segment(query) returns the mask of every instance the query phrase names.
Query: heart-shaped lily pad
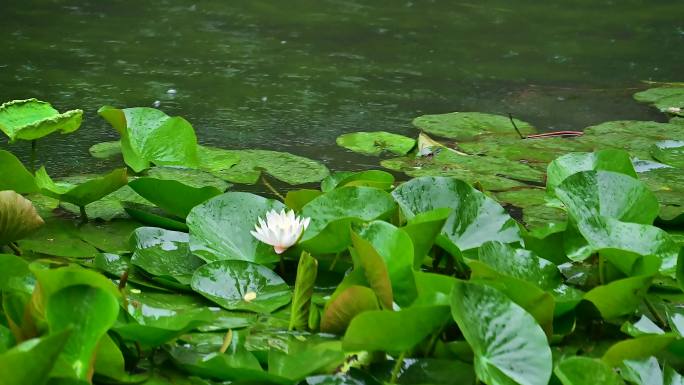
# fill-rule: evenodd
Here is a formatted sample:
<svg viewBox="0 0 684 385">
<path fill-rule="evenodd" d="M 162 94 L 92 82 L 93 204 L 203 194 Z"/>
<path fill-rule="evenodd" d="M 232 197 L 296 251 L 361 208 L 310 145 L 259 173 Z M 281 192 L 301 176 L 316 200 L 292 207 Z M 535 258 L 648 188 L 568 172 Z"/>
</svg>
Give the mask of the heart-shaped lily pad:
<svg viewBox="0 0 684 385">
<path fill-rule="evenodd" d="M 193 208 L 187 218 L 187 224 L 190 230 L 190 247 L 191 251 L 207 261 L 226 260 L 231 259 L 265 263 L 279 260 L 272 247 L 259 241 L 250 233 L 258 222 L 258 218 L 265 218 L 267 212 L 271 210 L 279 211 L 286 208 L 281 202 L 242 192 L 230 192 L 215 197 Z"/>
<path fill-rule="evenodd" d="M 60 113 L 48 103 L 34 99 L 27 99 L 25 100 L 16 100 L 0 105 L 0 131 L 2 131 L 13 141 L 18 139 L 27 140 L 36 140 L 58 131 L 65 134 L 75 131 L 81 126 L 83 111 L 78 109 Z"/>
<path fill-rule="evenodd" d="M 269 313 L 289 303 L 291 298 L 291 291 L 289 287 L 276 273 L 264 266 L 245 261 L 231 260 L 211 262 L 197 269 L 193 275 L 191 285 L 193 290 L 214 302 L 229 310 L 245 310 L 263 313 Z"/>
<path fill-rule="evenodd" d="M 339 146 L 346 148 L 352 151 L 366 155 L 376 156 L 381 154 L 386 151 L 398 155 L 405 155 L 415 146 L 416 140 L 401 135 L 380 131 L 374 132 L 356 132 L 340 135 L 336 141 Z"/>
<path fill-rule="evenodd" d="M 134 172 L 139 172 L 149 167 L 151 162 L 157 165 L 180 166 L 194 168 L 198 167 L 199 163 L 197 152 L 197 141 L 194 130 L 191 124 L 181 117 L 170 117 L 163 112 L 152 108 L 141 107 L 120 109 L 104 105 L 97 113 L 110 123 L 118 132 L 121 136 L 121 148 L 125 162 Z"/>
</svg>

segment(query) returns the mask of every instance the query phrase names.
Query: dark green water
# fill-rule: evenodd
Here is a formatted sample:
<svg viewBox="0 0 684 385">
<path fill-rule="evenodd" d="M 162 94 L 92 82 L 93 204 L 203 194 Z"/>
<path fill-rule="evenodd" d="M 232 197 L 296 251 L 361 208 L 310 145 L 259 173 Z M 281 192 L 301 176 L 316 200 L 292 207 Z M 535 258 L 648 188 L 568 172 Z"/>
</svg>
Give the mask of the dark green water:
<svg viewBox="0 0 684 385">
<path fill-rule="evenodd" d="M 59 109 L 83 108 L 88 114 L 83 126 L 74 136 L 53 136 L 38 145 L 51 173 L 60 174 L 98 170 L 111 165 L 90 159 L 86 149 L 95 143 L 117 137 L 95 111 L 105 103 L 119 107 L 152 106 L 156 100 L 167 114 L 184 116 L 193 124 L 202 143 L 228 148 L 262 148 L 286 151 L 325 161 L 331 169 L 358 169 L 377 165 L 377 159 L 354 155 L 336 147 L 335 138 L 342 133 L 361 130 L 384 130 L 413 135 L 410 119 L 421 114 L 457 111 L 510 112 L 544 130 L 577 129 L 611 119 L 662 119 L 659 113 L 632 101 L 631 94 L 644 86 L 640 80 L 681 81 L 684 57 L 684 2 L 653 0 L 444 1 L 330 1 L 310 0 L 280 1 L 102 1 L 0 0 L 0 101 L 32 97 L 52 102 Z M 8 147 L 27 159 L 28 143 L 19 143 Z"/>
</svg>

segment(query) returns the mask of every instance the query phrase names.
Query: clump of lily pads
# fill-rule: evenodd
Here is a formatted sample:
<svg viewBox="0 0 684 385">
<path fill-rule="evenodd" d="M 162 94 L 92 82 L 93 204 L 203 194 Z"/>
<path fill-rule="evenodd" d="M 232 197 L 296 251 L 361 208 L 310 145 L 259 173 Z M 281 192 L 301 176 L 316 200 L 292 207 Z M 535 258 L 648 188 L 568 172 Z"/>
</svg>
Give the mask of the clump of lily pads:
<svg viewBox="0 0 684 385">
<path fill-rule="evenodd" d="M 276 151 L 208 148 L 200 145 L 189 122 L 153 109 L 104 107 L 99 112 L 120 133 L 120 141 L 91 147 L 94 156 L 122 156 L 122 167 L 104 175 L 81 175 L 52 179 L 44 167 L 31 172 L 10 152 L 0 151 L 0 382 L 19 385 L 50 384 L 432 384 L 545 385 L 681 383 L 684 300 L 684 240 L 681 217 L 683 192 L 680 122 L 609 122 L 591 127 L 580 137 L 539 136 L 530 124 L 507 117 L 478 113 L 453 113 L 420 117 L 413 122 L 422 132 L 415 139 L 382 133 L 347 134 L 338 143 L 371 156 L 386 153 L 381 166 L 407 175 L 379 170 L 330 172 L 320 162 Z M 675 85 L 637 97 L 671 107 Z M 263 196 L 241 190 L 240 184 L 263 181 L 273 192 Z M 267 181 L 271 177 L 290 184 L 308 183 L 282 195 Z"/>
</svg>

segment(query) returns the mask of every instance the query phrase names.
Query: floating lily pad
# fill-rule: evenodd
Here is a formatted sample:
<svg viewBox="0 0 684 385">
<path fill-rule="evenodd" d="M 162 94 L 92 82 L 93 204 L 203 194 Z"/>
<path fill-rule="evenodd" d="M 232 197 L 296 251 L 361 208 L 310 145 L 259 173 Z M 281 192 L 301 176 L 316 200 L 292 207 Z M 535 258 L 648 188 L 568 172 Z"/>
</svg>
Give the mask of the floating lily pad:
<svg viewBox="0 0 684 385">
<path fill-rule="evenodd" d="M 10 242 L 19 240 L 34 232 L 44 225 L 44 221 L 37 213 L 31 202 L 22 196 L 13 191 L 0 191 L 0 245 L 4 245 Z"/>
<path fill-rule="evenodd" d="M 152 208 L 154 205 L 132 190 L 127 184 L 98 200 L 87 205 L 85 210 L 89 219 L 99 218 L 108 221 L 117 218 L 129 218 L 125 208 L 134 203 L 138 207 L 144 206 Z M 61 201 L 60 206 L 66 210 L 76 215 L 80 214 L 80 210 L 78 206 Z M 67 182 L 72 178 L 66 178 Z"/>
<path fill-rule="evenodd" d="M 369 171 L 353 172 L 335 172 L 324 179 L 321 183 L 321 190 L 324 192 L 328 192 L 338 187 L 351 186 L 362 186 L 373 187 L 385 190 L 389 190 L 393 185 L 395 179 L 393 175 L 384 171 L 378 170 L 367 170 Z"/>
<path fill-rule="evenodd" d="M 18 139 L 27 140 L 36 140 L 55 132 L 59 132 L 66 134 L 75 131 L 81 126 L 83 111 L 79 109 L 61 113 L 52 107 L 49 103 L 40 101 L 36 99 L 27 99 L 25 100 L 16 100 L 0 105 L 0 130 L 4 132 L 13 142 Z"/>
<path fill-rule="evenodd" d="M 466 340 L 473 349 L 475 371 L 480 380 L 489 384 L 511 384 L 546 385 L 551 377 L 552 369 L 552 357 L 545 333 L 531 315 L 526 312 L 498 290 L 480 283 L 456 281 L 451 299 L 452 314 Z"/>
<path fill-rule="evenodd" d="M 229 310 L 244 310 L 262 313 L 269 313 L 289 303 L 291 298 L 291 292 L 289 286 L 273 271 L 261 265 L 245 261 L 231 260 L 225 260 L 210 263 L 197 269 L 193 275 L 191 285 L 193 290 Z"/>
<path fill-rule="evenodd" d="M 681 169 L 672 167 L 660 167 L 641 172 L 638 175 L 640 180 L 644 182 L 655 195 L 661 207 L 659 215 L 661 219 L 668 221 L 675 221 L 684 214 L 684 173 Z"/>
<path fill-rule="evenodd" d="M 121 141 L 109 141 L 107 142 L 103 142 L 92 145 L 89 149 L 89 153 L 94 157 L 100 159 L 107 159 L 117 155 L 120 155 L 122 151 L 121 148 Z"/>
<path fill-rule="evenodd" d="M 329 173 L 327 167 L 321 163 L 310 159 L 284 152 L 261 150 L 226 150 L 208 147 L 202 147 L 199 152 L 211 151 L 212 155 L 203 155 L 214 159 L 222 156 L 228 159 L 240 159 L 236 164 L 228 168 L 222 168 L 230 162 L 223 161 L 223 166 L 208 165 L 205 169 L 221 178 L 234 183 L 253 184 L 257 182 L 262 172 L 266 173 L 275 178 L 286 183 L 294 185 L 322 181 Z"/>
<path fill-rule="evenodd" d="M 413 125 L 417 128 L 430 134 L 451 139 L 462 141 L 471 141 L 477 139 L 481 136 L 490 135 L 503 135 L 515 137 L 519 136 L 509 118 L 504 116 L 475 112 L 452 112 L 452 113 L 433 115 L 425 115 L 418 117 L 413 120 Z M 515 123 L 522 135 L 534 134 L 535 130 L 529 123 L 515 119 Z"/>
<path fill-rule="evenodd" d="M 71 258 L 93 258 L 98 252 L 96 248 L 85 242 L 79 237 L 77 229 L 74 223 L 57 218 L 48 218 L 44 226 L 37 231 L 21 240 L 18 243 L 22 250 L 49 255 Z"/>
<path fill-rule="evenodd" d="M 368 221 L 387 217 L 397 208 L 390 194 L 382 190 L 369 187 L 348 186 L 330 191 L 314 199 L 303 207 L 301 212 L 301 216 L 311 218 L 310 224 L 303 234 L 300 242 L 303 248 L 314 253 L 331 253 L 343 250 L 350 244 L 349 227 L 350 223 Z"/>
<path fill-rule="evenodd" d="M 647 121 L 612 121 L 589 127 L 584 130 L 584 135 L 576 140 L 587 144 L 596 148 L 613 148 L 622 149 L 628 151 L 631 155 L 641 159 L 650 159 L 650 149 L 654 142 L 665 140 L 684 140 L 684 132 L 678 125 L 669 123 L 662 123 Z"/>
<path fill-rule="evenodd" d="M 496 193 L 495 197 L 498 202 L 505 205 L 511 205 L 516 207 L 522 209 L 522 221 L 528 229 L 544 227 L 550 222 L 564 222 L 567 218 L 565 211 L 559 208 L 547 204 L 547 195 L 544 189 L 536 188 L 521 188 L 502 192 Z"/>
<path fill-rule="evenodd" d="M 521 163 L 493 157 L 461 155 L 451 151 L 441 151 L 431 156 L 423 157 L 407 157 L 390 159 L 381 161 L 382 166 L 395 171 L 401 171 L 412 177 L 436 176 L 454 177 L 472 184 L 480 184 L 485 190 L 496 191 L 504 191 L 515 187 L 524 186 L 526 182 L 541 183 L 543 176 L 542 172 Z"/>
<path fill-rule="evenodd" d="M 684 87 L 656 87 L 658 88 L 653 88 L 634 94 L 634 99 L 638 101 L 651 104 L 663 112 L 667 112 L 675 114 L 681 115 L 684 108 Z"/>
<path fill-rule="evenodd" d="M 152 108 L 141 107 L 121 109 L 105 106 L 98 110 L 98 114 L 110 123 L 121 135 L 121 148 L 125 163 L 135 171 L 139 172 L 149 167 L 151 162 L 159 166 L 180 166 L 194 168 L 199 167 L 199 160 L 197 152 L 197 141 L 194 130 L 190 123 L 181 117 L 170 117 L 163 112 Z"/>
<path fill-rule="evenodd" d="M 416 140 L 401 135 L 380 131 L 375 132 L 356 132 L 340 135 L 336 141 L 338 145 L 354 152 L 366 155 L 376 156 L 385 152 L 389 152 L 398 155 L 405 155 L 415 146 Z"/>
<path fill-rule="evenodd" d="M 152 167 L 145 172 L 145 176 L 157 179 L 164 180 L 176 181 L 195 188 L 214 187 L 222 192 L 229 188 L 231 184 L 216 176 L 209 172 L 200 170 L 181 167 Z"/>
<path fill-rule="evenodd" d="M 147 177 L 142 178 L 138 178 L 130 182 L 129 186 L 140 195 L 160 208 L 171 214 L 183 219 L 188 215 L 192 208 L 223 192 L 215 187 L 209 186 L 198 188 L 190 186 L 175 180 L 166 180 Z"/>
<path fill-rule="evenodd" d="M 278 257 L 275 253 L 272 246 L 262 243 L 250 233 L 258 222 L 258 218 L 265 218 L 267 212 L 271 210 L 280 211 L 286 207 L 280 202 L 243 192 L 229 192 L 213 198 L 194 208 L 187 217 L 187 224 L 190 230 L 190 250 L 208 262 L 231 259 L 265 263 L 277 261 Z"/>
<path fill-rule="evenodd" d="M 128 183 L 126 173 L 126 169 L 117 169 L 106 175 L 88 180 L 82 183 L 77 185 L 65 182 L 54 182 L 47 173 L 43 166 L 36 173 L 36 182 L 42 193 L 65 202 L 71 203 L 81 207 L 98 200 L 122 187 Z"/>
<path fill-rule="evenodd" d="M 13 154 L 4 150 L 0 150 L 0 173 L 0 191 L 7 190 L 12 190 L 21 194 L 37 192 L 38 190 L 33 176 Z"/>
<path fill-rule="evenodd" d="M 665 141 L 660 141 L 655 143 L 651 149 L 651 155 L 657 160 L 661 162 L 677 168 L 684 169 L 684 141 L 680 140 L 667 140 Z"/>
<path fill-rule="evenodd" d="M 136 228 L 141 227 L 141 224 L 128 220 L 115 220 L 115 221 L 99 223 L 94 222 L 90 222 L 79 227 L 77 230 L 78 235 L 81 239 L 104 252 L 113 253 L 124 253 L 132 251 L 128 241 L 131 235 Z"/>
<path fill-rule="evenodd" d="M 131 242 L 134 247 L 134 252 L 130 262 L 152 275 L 173 279 L 184 285 L 189 285 L 195 270 L 204 264 L 204 261 L 192 254 L 189 249 L 189 234 L 150 227 L 142 227 L 135 230 L 131 236 Z"/>
<path fill-rule="evenodd" d="M 398 203 L 404 216 L 409 219 L 420 213 L 440 208 L 450 208 L 454 210 L 447 220 L 438 239 L 437 244 L 448 250 L 454 255 L 458 255 L 463 251 L 478 247 L 488 241 L 500 241 L 506 243 L 519 242 L 521 238 L 519 232 L 518 225 L 497 202 L 476 190 L 464 182 L 453 178 L 427 177 L 414 179 L 398 187 L 392 194 Z"/>
<path fill-rule="evenodd" d="M 548 138 L 522 139 L 518 137 L 504 136 L 488 136 L 473 142 L 462 142 L 458 143 L 458 148 L 470 154 L 477 155 L 483 155 L 515 161 L 522 161 L 533 166 L 537 165 L 543 168 L 545 164 L 566 153 L 573 152 L 590 151 L 592 147 L 585 143 L 578 141 L 573 138 L 562 138 L 552 137 Z"/>
</svg>

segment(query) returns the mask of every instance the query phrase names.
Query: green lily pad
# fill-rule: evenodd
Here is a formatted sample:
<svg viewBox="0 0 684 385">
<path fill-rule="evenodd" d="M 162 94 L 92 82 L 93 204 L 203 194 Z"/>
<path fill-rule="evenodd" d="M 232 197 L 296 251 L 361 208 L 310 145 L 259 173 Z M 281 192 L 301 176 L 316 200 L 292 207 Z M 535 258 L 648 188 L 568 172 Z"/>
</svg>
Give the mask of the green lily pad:
<svg viewBox="0 0 684 385">
<path fill-rule="evenodd" d="M 504 116 L 475 112 L 452 112 L 452 113 L 433 115 L 425 115 L 418 117 L 413 120 L 413 125 L 418 129 L 437 136 L 463 141 L 471 141 L 477 139 L 481 136 L 490 135 L 503 135 L 519 137 L 509 118 Z M 533 134 L 536 130 L 529 123 L 515 119 L 515 124 L 523 135 Z"/>
<path fill-rule="evenodd" d="M 583 142 L 578 141 L 573 138 L 560 138 L 556 137 L 520 139 L 519 137 L 507 136 L 484 136 L 473 142 L 462 142 L 458 143 L 458 148 L 467 153 L 473 155 L 486 156 L 490 158 L 499 158 L 519 162 L 523 162 L 534 167 L 543 167 L 548 163 L 560 156 L 567 153 L 574 152 L 590 151 L 592 147 Z"/>
<path fill-rule="evenodd" d="M 0 191 L 0 222 L 0 245 L 4 245 L 10 242 L 19 240 L 26 237 L 44 225 L 44 221 L 37 213 L 31 201 L 13 191 Z"/>
<path fill-rule="evenodd" d="M 369 285 L 377 297 L 383 309 L 393 309 L 393 290 L 387 266 L 384 260 L 378 253 L 370 242 L 362 238 L 357 233 L 352 232 L 352 240 L 354 247 L 352 255 L 354 259 L 356 269 L 362 270 Z"/>
<path fill-rule="evenodd" d="M 569 258 L 578 261 L 583 260 L 596 251 L 601 251 L 612 263 L 626 274 L 631 274 L 639 256 L 655 256 L 662 272 L 674 272 L 678 251 L 678 247 L 665 231 L 650 225 L 658 213 L 658 204 L 656 199 L 643 183 L 625 175 L 607 171 L 583 171 L 567 178 L 556 188 L 555 193 L 564 204 L 577 227 L 571 227 L 566 230 L 566 249 Z"/>
<path fill-rule="evenodd" d="M 0 265 L 4 268 L 0 272 L 0 292 L 13 290 L 31 294 L 35 285 L 35 280 L 28 267 L 28 262 L 20 257 L 8 254 L 0 254 Z"/>
<path fill-rule="evenodd" d="M 637 179 L 637 176 L 628 153 L 622 150 L 616 149 L 607 149 L 590 153 L 572 153 L 564 155 L 556 159 L 549 164 L 547 170 L 547 191 L 552 193 L 555 188 L 568 177 L 578 172 L 596 170 L 610 171 L 627 175 Z"/>
<path fill-rule="evenodd" d="M 659 217 L 663 220 L 670 221 L 681 221 L 681 218 L 684 213 L 684 172 L 677 168 L 671 167 L 659 167 L 639 172 L 639 179 L 644 182 L 655 195 L 660 205 Z"/>
<path fill-rule="evenodd" d="M 263 172 L 279 180 L 292 185 L 319 182 L 329 174 L 328 168 L 320 162 L 303 157 L 284 152 L 264 150 L 227 150 L 209 147 L 200 147 L 200 154 L 204 152 L 210 152 L 210 155 L 200 155 L 212 159 L 222 157 L 226 159 L 239 159 L 239 161 L 231 167 L 225 167 L 229 162 L 225 160 L 220 161 L 220 167 L 213 163 L 217 160 L 208 161 L 208 165 L 204 169 L 225 180 L 235 183 L 252 184 L 256 183 Z"/>
<path fill-rule="evenodd" d="M 124 253 L 132 251 L 128 241 L 132 233 L 136 228 L 141 227 L 141 224 L 128 220 L 116 220 L 109 222 L 91 222 L 81 225 L 77 230 L 78 236 L 84 241 L 104 252 L 113 253 Z"/>
<path fill-rule="evenodd" d="M 549 222 L 561 223 L 567 220 L 566 211 L 548 204 L 545 190 L 538 188 L 520 188 L 507 191 L 496 193 L 495 197 L 498 202 L 505 205 L 511 205 L 516 207 L 522 209 L 522 221 L 528 229 L 541 228 L 547 226 Z"/>
<path fill-rule="evenodd" d="M 297 190 L 291 190 L 287 192 L 284 202 L 287 207 L 299 213 L 303 207 L 318 196 L 322 195 L 322 191 L 311 189 L 301 189 Z"/>
<path fill-rule="evenodd" d="M 124 159 L 127 165 L 137 173 L 150 167 L 150 163 L 160 166 L 180 166 L 192 168 L 197 168 L 199 164 L 197 141 L 194 130 L 191 124 L 181 117 L 170 117 L 161 111 L 151 108 L 141 107 L 121 109 L 108 106 L 102 106 L 97 113 L 110 123 L 121 135 L 121 147 Z"/>
<path fill-rule="evenodd" d="M 602 286 L 597 286 L 585 294 L 584 299 L 594 304 L 601 314 L 604 319 L 611 319 L 630 314 L 632 314 L 641 302 L 651 284 L 653 277 L 649 276 L 637 276 L 614 281 Z"/>
<path fill-rule="evenodd" d="M 457 256 L 463 251 L 478 247 L 488 241 L 500 241 L 506 243 L 520 242 L 521 238 L 517 224 L 498 203 L 470 186 L 464 182 L 453 178 L 435 177 L 424 177 L 411 180 L 395 189 L 392 194 L 399 205 L 404 216 L 409 219 L 420 213 L 440 208 L 450 208 L 454 210 L 447 220 L 436 243 Z"/>
<path fill-rule="evenodd" d="M 624 384 L 618 375 L 612 368 L 602 361 L 588 357 L 573 356 L 564 359 L 557 364 L 553 372 L 563 385 L 581 385 L 592 384 L 615 385 L 622 385 Z"/>
<path fill-rule="evenodd" d="M 65 287 L 51 295 L 48 299 L 45 316 L 51 333 L 67 330 L 72 330 L 62 353 L 58 359 L 52 373 L 55 377 L 66 377 L 89 381 L 93 370 L 94 356 L 99 340 L 114 323 L 119 311 L 118 299 L 106 291 L 96 287 L 81 285 Z"/>
<path fill-rule="evenodd" d="M 21 194 L 37 192 L 38 190 L 33 176 L 13 154 L 4 150 L 0 150 L 0 163 L 2 166 L 0 169 L 0 191 L 7 190 L 12 190 Z"/>
<path fill-rule="evenodd" d="M 338 145 L 354 152 L 366 155 L 377 156 L 385 152 L 389 152 L 398 155 L 404 155 L 410 151 L 416 144 L 416 140 L 401 135 L 380 131 L 375 132 L 356 132 L 340 135 L 336 141 Z"/>
<path fill-rule="evenodd" d="M 209 172 L 201 170 L 181 167 L 152 167 L 145 172 L 145 176 L 150 177 L 155 179 L 177 181 L 191 187 L 201 189 L 201 188 L 210 187 L 216 188 L 222 192 L 228 189 L 231 185 L 231 184 Z"/>
<path fill-rule="evenodd" d="M 349 324 L 356 315 L 369 310 L 377 310 L 379 307 L 377 298 L 372 289 L 363 286 L 355 285 L 351 285 L 337 295 L 332 297 L 326 306 L 321 321 L 320 328 L 322 332 L 340 334 L 344 333 Z"/>
<path fill-rule="evenodd" d="M 632 155 L 640 159 L 650 159 L 650 149 L 654 142 L 665 140 L 684 140 L 684 134 L 677 124 L 644 121 L 612 121 L 589 127 L 584 130 L 584 135 L 576 140 L 592 146 L 595 148 L 614 148 L 626 150 Z"/>
<path fill-rule="evenodd" d="M 449 208 L 441 208 L 417 214 L 411 218 L 405 226 L 400 228 L 411 238 L 413 249 L 413 265 L 414 269 L 419 270 L 423 263 L 424 259 L 433 246 L 445 223 L 450 215 L 452 210 Z"/>
<path fill-rule="evenodd" d="M 94 144 L 89 148 L 89 152 L 94 158 L 103 159 L 107 159 L 121 154 L 121 141 L 108 141 Z"/>
<path fill-rule="evenodd" d="M 303 234 L 300 242 L 303 248 L 315 254 L 324 253 L 332 253 L 344 250 L 351 242 L 349 231 L 349 225 L 353 222 L 360 222 L 386 218 L 395 210 L 396 206 L 390 194 L 382 190 L 369 187 L 348 186 L 332 190 L 314 199 L 303 207 L 301 213 L 303 217 L 311 218 L 310 224 Z"/>
<path fill-rule="evenodd" d="M 290 302 L 291 298 L 291 291 L 288 285 L 273 271 L 261 265 L 245 261 L 233 260 L 224 260 L 210 263 L 197 269 L 193 275 L 191 285 L 193 290 L 214 302 L 229 310 L 245 310 L 263 313 L 270 313 Z"/>
<path fill-rule="evenodd" d="M 4 385 L 42 385 L 46 383 L 49 377 L 51 370 L 55 364 L 57 359 L 69 338 L 70 331 L 65 331 L 38 338 L 32 339 L 24 341 L 16 346 L 0 355 L 0 371 L 3 375 L 0 383 Z"/>
<path fill-rule="evenodd" d="M 174 279 L 183 285 L 189 285 L 195 270 L 204 264 L 203 260 L 190 253 L 189 246 L 189 234 L 150 227 L 140 227 L 134 231 L 131 236 L 134 252 L 131 260 L 132 264 L 139 267 L 151 275 Z"/>
<path fill-rule="evenodd" d="M 657 160 L 661 162 L 677 168 L 684 169 L 684 141 L 680 140 L 667 140 L 665 141 L 660 141 L 655 143 L 651 149 L 651 155 Z"/>
<path fill-rule="evenodd" d="M 56 199 L 83 207 L 115 191 L 128 183 L 126 173 L 126 169 L 117 169 L 106 175 L 101 177 L 91 179 L 77 185 L 65 182 L 54 182 L 47 173 L 43 166 L 36 173 L 36 182 L 42 193 Z"/>
<path fill-rule="evenodd" d="M 70 258 L 93 258 L 98 252 L 96 248 L 82 240 L 74 223 L 56 218 L 48 218 L 44 226 L 37 231 L 21 240 L 18 243 L 22 250 L 49 255 Z"/>
<path fill-rule="evenodd" d="M 190 230 L 190 247 L 191 251 L 208 262 L 220 260 L 242 260 L 263 263 L 273 262 L 279 260 L 272 246 L 262 243 L 249 233 L 255 228 L 258 218 L 265 218 L 266 213 L 271 210 L 280 211 L 286 207 L 280 202 L 264 198 L 253 194 L 241 192 L 230 192 L 215 197 L 193 208 L 187 218 L 187 224 Z"/>
<path fill-rule="evenodd" d="M 0 105 L 0 131 L 2 131 L 9 137 L 12 142 L 18 139 L 27 140 L 36 140 L 58 131 L 63 134 L 67 134 L 77 130 L 81 126 L 83 110 L 71 110 L 61 114 L 48 103 L 40 101 L 36 99 L 27 99 L 25 100 L 14 100 Z"/>
<path fill-rule="evenodd" d="M 222 191 L 214 187 L 209 186 L 198 188 L 190 186 L 175 180 L 165 180 L 146 177 L 142 178 L 138 178 L 130 182 L 129 186 L 140 195 L 160 208 L 180 218 L 184 218 L 188 215 L 192 208 L 204 202 L 213 197 L 222 193 Z"/>
<path fill-rule="evenodd" d="M 129 218 L 126 209 L 129 205 L 134 204 L 138 207 L 146 206 L 152 208 L 154 205 L 142 197 L 127 185 L 122 186 L 122 187 L 98 200 L 87 205 L 85 209 L 88 218 L 93 219 L 98 218 L 106 221 L 110 221 L 117 218 Z M 80 215 L 80 210 L 78 206 L 66 202 L 62 202 L 58 205 L 64 209 L 76 215 Z M 73 178 L 67 178 L 68 183 Z"/>
<path fill-rule="evenodd" d="M 448 306 L 417 306 L 396 311 L 380 310 L 366 311 L 353 318 L 346 331 L 343 341 L 343 348 L 348 351 L 357 351 L 361 350 L 376 351 L 402 352 L 413 348 L 438 329 L 447 323 L 450 314 Z"/>
<path fill-rule="evenodd" d="M 671 334 L 663 335 L 652 335 L 619 341 L 608 348 L 602 357 L 602 360 L 611 366 L 616 367 L 620 365 L 626 360 L 635 360 L 647 358 L 650 356 L 658 354 L 668 347 L 677 337 Z"/>
<path fill-rule="evenodd" d="M 552 373 L 552 357 L 546 336 L 533 317 L 496 289 L 480 283 L 457 281 L 452 294 L 451 303 L 452 314 L 466 340 L 472 348 L 474 355 L 474 366 L 478 378 L 486 384 L 514 384 L 547 385 Z"/>
<path fill-rule="evenodd" d="M 321 192 L 329 192 L 336 188 L 347 186 L 362 186 L 373 187 L 385 190 L 388 190 L 392 187 L 395 180 L 393 175 L 384 171 L 378 170 L 366 170 L 368 171 L 354 172 L 335 172 L 324 179 L 321 183 Z"/>
<path fill-rule="evenodd" d="M 413 252 L 414 248 L 410 236 L 396 227 L 384 221 L 374 221 L 363 226 L 359 226 L 352 235 L 353 244 L 361 260 L 374 254 L 380 258 L 379 262 L 385 265 L 392 288 L 391 292 L 397 304 L 403 307 L 412 303 L 416 296 L 416 290 L 413 272 L 414 257 Z M 364 268 L 368 277 L 368 267 Z M 377 293 L 379 298 L 384 298 Z"/>
<path fill-rule="evenodd" d="M 651 104 L 663 112 L 666 112 L 681 115 L 681 110 L 684 109 L 684 87 L 656 87 L 658 88 L 653 88 L 634 94 L 634 99 L 638 101 Z"/>
</svg>

